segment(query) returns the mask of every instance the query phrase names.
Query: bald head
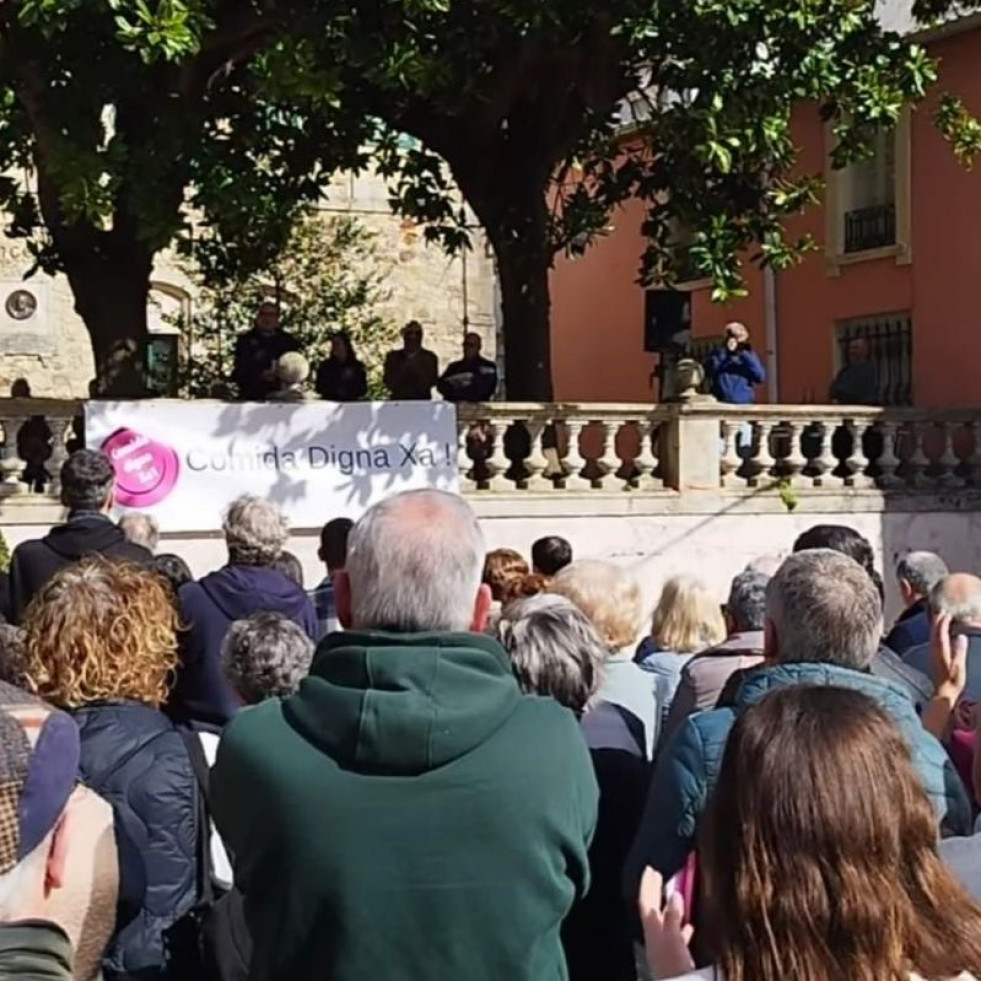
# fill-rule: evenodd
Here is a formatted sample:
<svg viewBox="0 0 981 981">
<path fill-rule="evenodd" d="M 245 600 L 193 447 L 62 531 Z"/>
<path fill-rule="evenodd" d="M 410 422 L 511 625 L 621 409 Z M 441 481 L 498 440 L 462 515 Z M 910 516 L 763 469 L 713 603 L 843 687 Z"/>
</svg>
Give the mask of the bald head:
<svg viewBox="0 0 981 981">
<path fill-rule="evenodd" d="M 944 578 L 935 586 L 930 595 L 930 606 L 935 613 L 945 613 L 950 616 L 955 625 L 981 627 L 981 578 L 967 574 L 953 574 Z"/>
<path fill-rule="evenodd" d="M 463 498 L 440 491 L 422 490 L 395 495 L 369 509 L 350 532 L 346 569 L 336 575 L 335 586 L 340 621 L 347 627 L 405 632 L 482 630 L 490 604 L 489 591 L 480 584 L 486 545 L 475 516 Z"/>
</svg>

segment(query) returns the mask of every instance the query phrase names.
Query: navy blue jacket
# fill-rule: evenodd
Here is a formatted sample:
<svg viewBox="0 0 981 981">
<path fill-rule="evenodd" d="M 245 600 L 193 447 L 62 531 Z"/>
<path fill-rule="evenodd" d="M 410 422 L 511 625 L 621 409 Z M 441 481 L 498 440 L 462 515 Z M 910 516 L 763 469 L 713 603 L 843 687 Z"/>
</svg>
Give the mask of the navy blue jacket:
<svg viewBox="0 0 981 981">
<path fill-rule="evenodd" d="M 120 858 L 121 892 L 126 892 L 128 881 L 141 880 L 144 886 L 140 908 L 112 940 L 104 956 L 103 967 L 106 980 L 166 978 L 165 931 L 192 908 L 197 898 L 197 785 L 181 734 L 161 711 L 134 701 L 97 703 L 77 709 L 73 713 L 81 733 L 80 779 L 113 807 Z M 130 868 L 135 860 L 140 868 Z"/>
<path fill-rule="evenodd" d="M 903 656 L 912 648 L 929 643 L 931 638 L 931 619 L 926 600 L 921 600 L 912 605 L 901 614 L 885 641 L 886 646 L 898 655 Z"/>
<path fill-rule="evenodd" d="M 233 621 L 246 618 L 257 612 L 279 613 L 300 625 L 315 643 L 319 637 L 319 624 L 313 605 L 304 590 L 280 572 L 267 567 L 227 566 L 195 582 L 186 583 L 180 590 L 181 619 L 186 629 L 181 642 L 182 661 L 168 707 L 169 713 L 179 721 L 223 725 L 235 715 L 239 705 L 220 668 L 221 647 L 228 629 Z"/>
<path fill-rule="evenodd" d="M 958 631 L 968 638 L 967 677 L 963 698 L 973 701 L 981 701 L 981 628 L 963 628 Z M 909 667 L 924 673 L 932 679 L 934 670 L 931 644 L 927 642 L 909 650 L 903 656 L 904 663 Z"/>
<path fill-rule="evenodd" d="M 643 869 L 649 864 L 668 879 L 679 871 L 693 848 L 699 820 L 717 780 L 729 732 L 740 714 L 774 689 L 800 684 L 834 685 L 857 690 L 874 699 L 896 722 L 911 747 L 913 760 L 946 834 L 967 834 L 973 819 L 964 786 L 941 744 L 925 730 L 906 691 L 900 686 L 865 673 L 823 663 L 787 663 L 750 669 L 736 693 L 733 705 L 691 715 L 665 746 L 652 781 L 640 827 L 624 871 L 626 894 L 636 896 Z"/>
<path fill-rule="evenodd" d="M 749 348 L 742 348 L 733 353 L 724 347 L 718 347 L 707 359 L 705 367 L 711 387 L 711 394 L 721 402 L 736 405 L 746 405 L 755 403 L 755 386 L 761 384 L 765 379 L 765 371 L 759 356 Z"/>
<path fill-rule="evenodd" d="M 22 542 L 13 552 L 4 599 L 3 613 L 10 623 L 19 624 L 30 601 L 60 570 L 90 555 L 99 554 L 111 559 L 128 561 L 146 567 L 153 566 L 153 556 L 147 549 L 128 541 L 115 523 L 103 513 L 84 511 L 72 513 L 65 523 L 54 527 L 41 539 Z"/>
</svg>

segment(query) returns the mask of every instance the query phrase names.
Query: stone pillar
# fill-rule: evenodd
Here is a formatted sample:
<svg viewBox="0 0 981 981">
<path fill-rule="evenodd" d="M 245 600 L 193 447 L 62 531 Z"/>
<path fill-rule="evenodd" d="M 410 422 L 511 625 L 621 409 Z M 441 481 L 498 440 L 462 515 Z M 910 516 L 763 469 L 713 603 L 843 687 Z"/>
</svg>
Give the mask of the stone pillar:
<svg viewBox="0 0 981 981">
<path fill-rule="evenodd" d="M 672 416 L 661 426 L 662 440 L 662 468 L 666 486 L 681 492 L 694 490 L 717 491 L 721 485 L 720 457 L 721 453 L 720 421 L 718 416 L 694 409 L 692 405 L 683 403 L 672 406 Z"/>
</svg>

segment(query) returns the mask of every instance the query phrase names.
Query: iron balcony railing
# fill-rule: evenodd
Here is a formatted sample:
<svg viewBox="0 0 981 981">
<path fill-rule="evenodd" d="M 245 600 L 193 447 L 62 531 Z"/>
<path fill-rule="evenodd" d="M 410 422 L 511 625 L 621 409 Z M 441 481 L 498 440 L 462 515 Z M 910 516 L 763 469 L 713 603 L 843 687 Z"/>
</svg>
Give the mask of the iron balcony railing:
<svg viewBox="0 0 981 981">
<path fill-rule="evenodd" d="M 854 253 L 890 246 L 896 244 L 896 213 L 894 204 L 887 204 L 853 210 L 845 214 L 845 254 Z"/>
</svg>

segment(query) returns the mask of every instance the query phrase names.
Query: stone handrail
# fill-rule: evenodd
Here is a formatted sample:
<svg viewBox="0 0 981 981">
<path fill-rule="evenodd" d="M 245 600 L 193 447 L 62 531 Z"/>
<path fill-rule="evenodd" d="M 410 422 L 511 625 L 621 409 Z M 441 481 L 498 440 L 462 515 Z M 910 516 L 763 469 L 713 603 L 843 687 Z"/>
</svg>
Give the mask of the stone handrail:
<svg viewBox="0 0 981 981">
<path fill-rule="evenodd" d="M 45 503 L 56 502 L 60 496 L 59 477 L 61 468 L 71 449 L 82 446 L 80 421 L 85 403 L 77 400 L 40 399 L 0 399 L 0 426 L 4 435 L 0 455 L 0 498 Z"/>
<path fill-rule="evenodd" d="M 683 417 L 711 428 L 719 447 L 718 472 L 720 487 L 742 489 L 776 481 L 796 489 L 843 488 L 913 491 L 981 487 L 981 410 L 939 410 L 834 406 L 741 406 L 687 405 Z"/>
<path fill-rule="evenodd" d="M 710 399 L 664 405 L 499 403 L 459 406 L 458 416 L 461 489 L 476 498 L 509 494 L 536 495 L 540 499 L 635 492 L 656 500 L 657 495 L 750 494 L 767 487 L 788 487 L 799 493 L 870 491 L 905 494 L 981 488 L 981 409 L 948 411 L 808 405 L 726 406 Z M 18 521 L 16 504 L 56 505 L 59 496 L 58 473 L 71 448 L 81 445 L 82 402 L 73 400 L 0 399 L 0 500 L 5 520 Z"/>
<path fill-rule="evenodd" d="M 519 491 L 572 492 L 632 489 L 655 492 L 665 488 L 660 452 L 663 445 L 661 427 L 672 415 L 669 408 L 605 404 L 494 403 L 459 407 L 461 489 L 466 493 Z"/>
</svg>

